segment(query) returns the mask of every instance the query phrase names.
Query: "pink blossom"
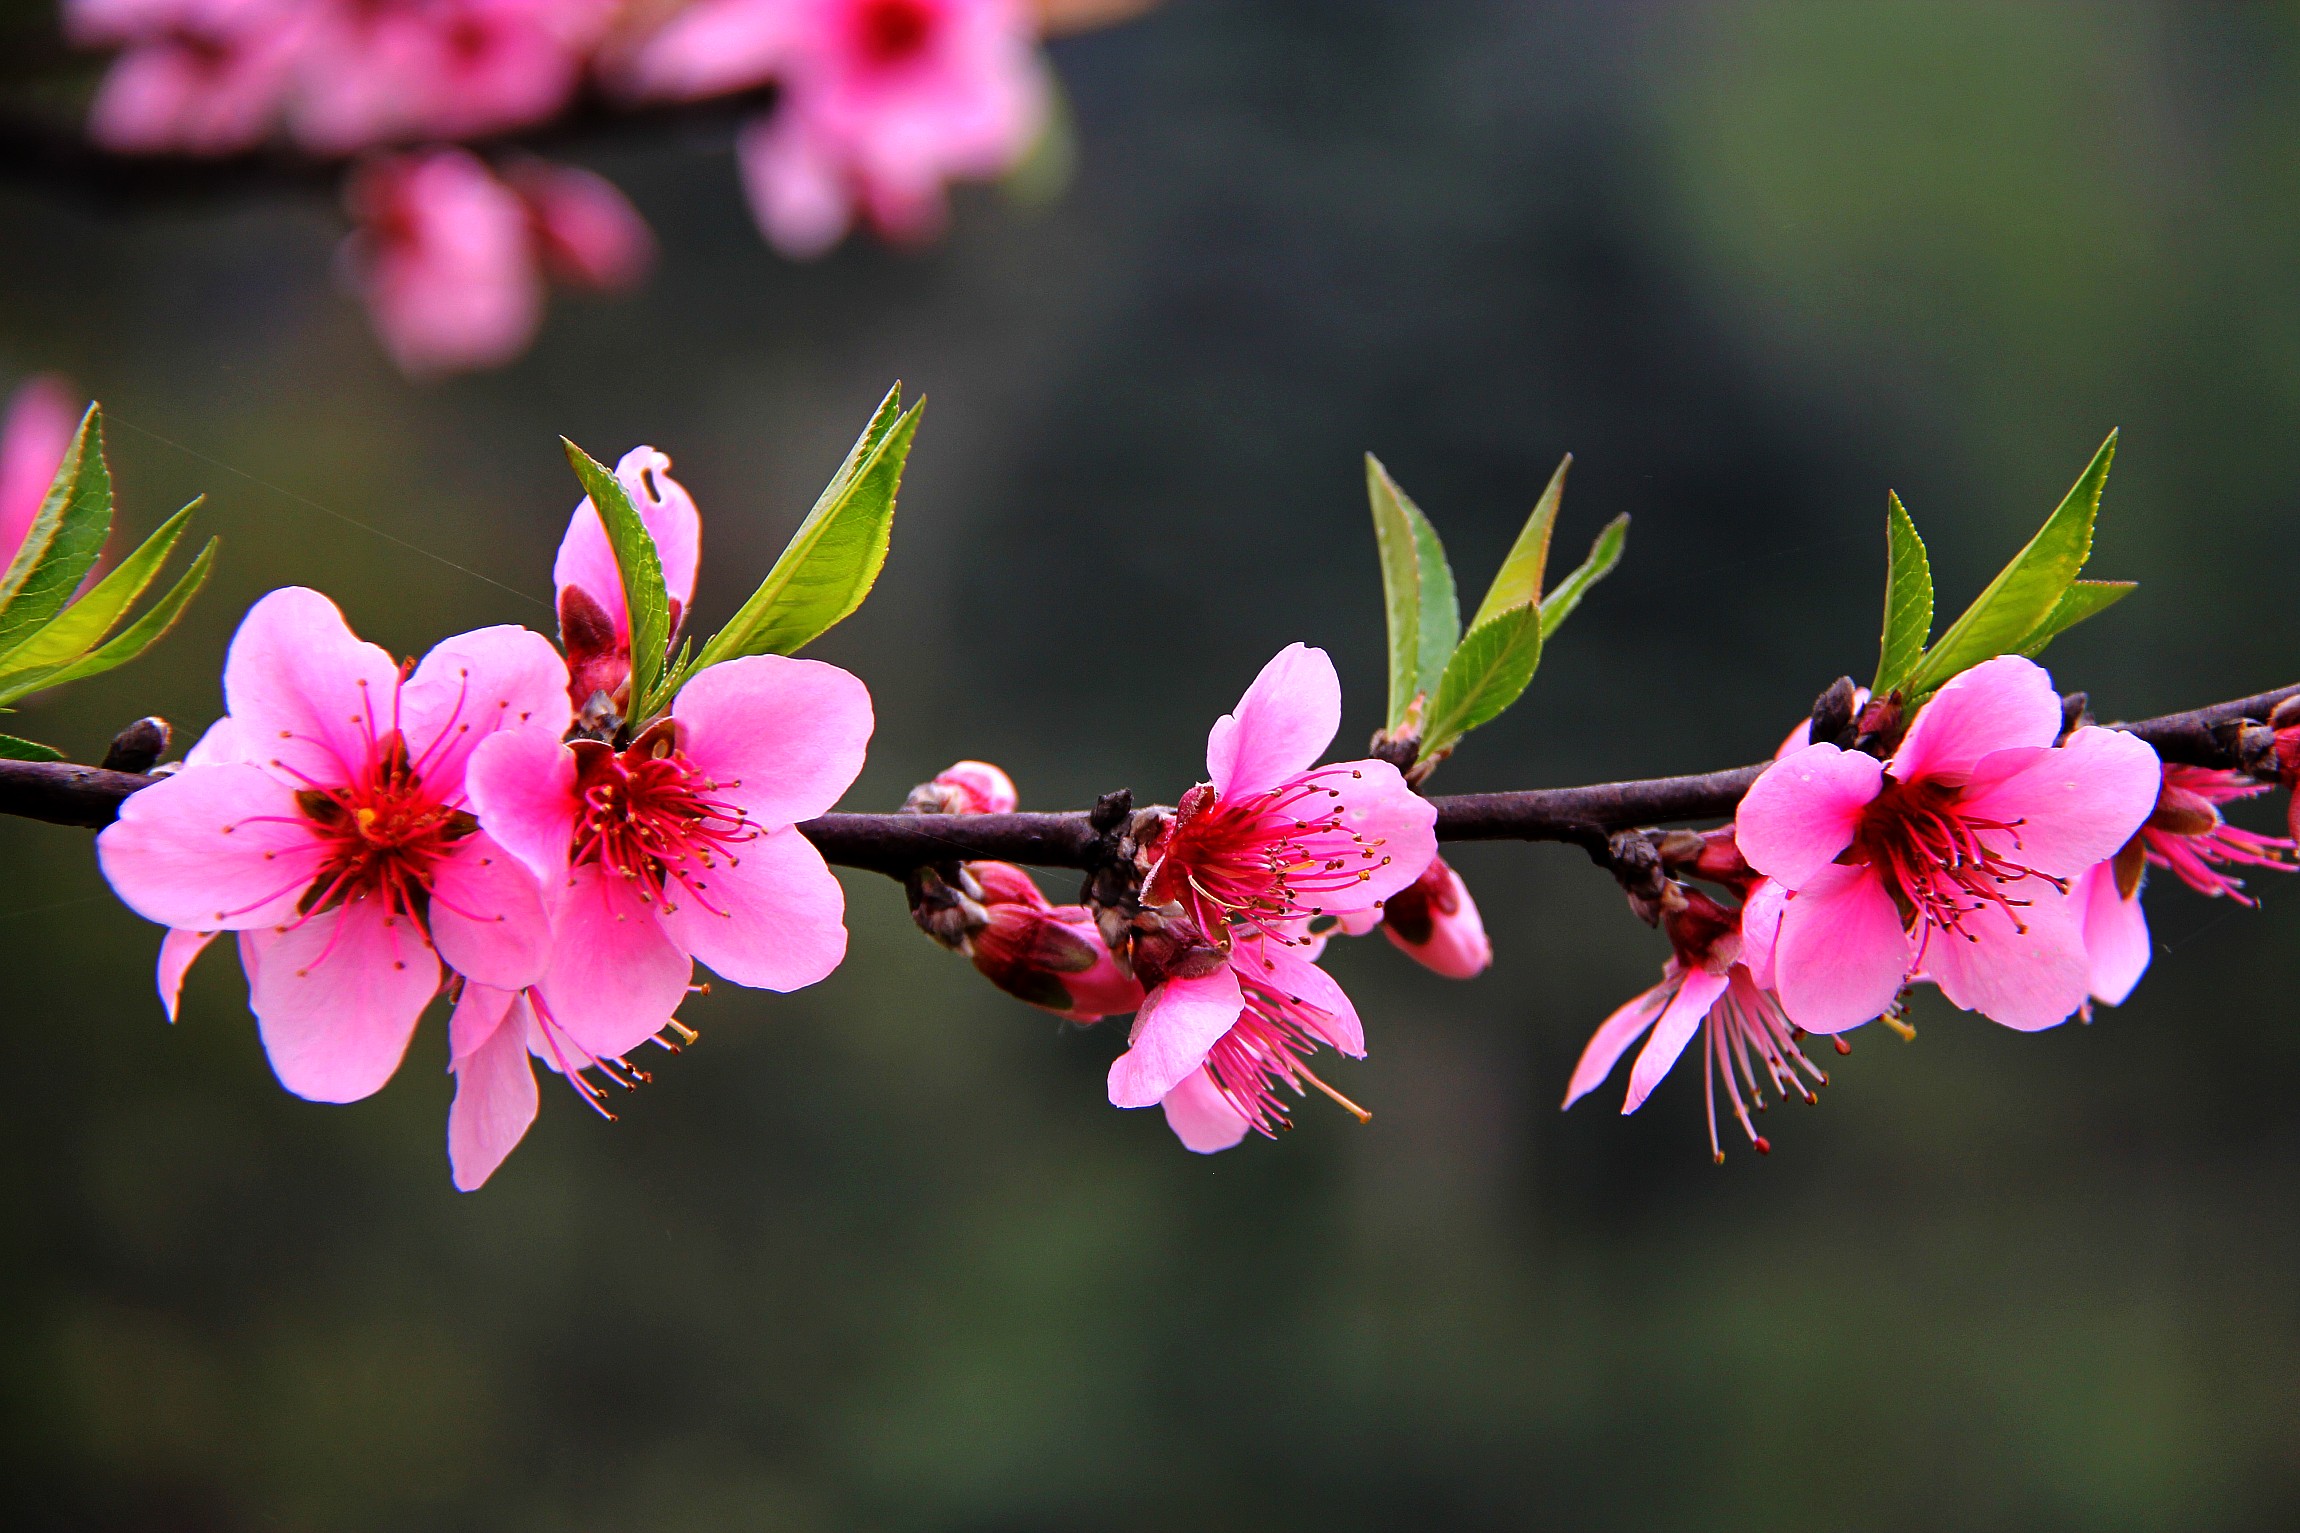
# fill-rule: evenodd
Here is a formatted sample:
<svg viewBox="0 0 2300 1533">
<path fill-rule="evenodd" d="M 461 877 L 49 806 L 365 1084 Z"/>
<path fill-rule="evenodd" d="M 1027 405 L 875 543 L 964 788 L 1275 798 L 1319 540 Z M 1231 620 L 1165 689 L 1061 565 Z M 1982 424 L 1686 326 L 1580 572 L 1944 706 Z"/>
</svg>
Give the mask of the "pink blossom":
<svg viewBox="0 0 2300 1533">
<path fill-rule="evenodd" d="M 1490 966 L 1493 954 L 1477 906 L 1457 872 L 1436 856 L 1415 883 L 1388 899 L 1382 911 L 1382 927 L 1392 945 L 1443 977 L 1471 979 Z"/>
<path fill-rule="evenodd" d="M 1287 1120 L 1275 1086 L 1328 1088 L 1303 1063 L 1319 1041 L 1361 1057 L 1363 1034 L 1345 994 L 1312 961 L 1324 943 L 1306 934 L 1311 919 L 1372 910 L 1414 883 L 1436 854 L 1434 806 L 1414 793 L 1394 767 L 1373 759 L 1316 767 L 1340 724 L 1340 682 L 1325 652 L 1296 643 L 1275 657 L 1208 737 L 1208 782 L 1189 790 L 1169 820 L 1148 834 L 1140 854 L 1145 914 L 1156 923 L 1156 940 L 1135 938 L 1133 967 L 1149 991 L 1124 1053 L 1109 1072 L 1110 1098 L 1121 1108 L 1169 1102 L 1168 1118 L 1189 1148 L 1226 1149 L 1250 1128 L 1268 1134 Z"/>
<path fill-rule="evenodd" d="M 526 350 L 540 324 L 544 298 L 527 204 L 473 154 L 453 148 L 372 160 L 353 175 L 346 197 L 357 228 L 344 247 L 348 276 L 367 306 L 377 335 L 400 368 L 411 376 L 424 377 L 504 365 Z"/>
<path fill-rule="evenodd" d="M 1798 1033 L 1771 987 L 1773 942 L 1782 908 L 1782 889 L 1768 880 L 1758 883 L 1741 909 L 1728 911 L 1700 891 L 1678 888 L 1662 923 L 1674 946 L 1660 983 L 1630 1000 L 1598 1026 L 1576 1066 L 1563 1104 L 1566 1108 L 1603 1082 L 1632 1042 L 1651 1031 L 1632 1069 L 1622 1113 L 1635 1112 L 1674 1065 L 1697 1031 L 1701 1034 L 1708 1130 L 1714 1159 L 1724 1160 L 1716 1123 L 1716 1080 L 1724 1078 L 1730 1109 L 1759 1153 L 1770 1153 L 1770 1141 L 1756 1130 L 1750 1112 L 1767 1110 L 1766 1086 L 1782 1099 L 1794 1095 L 1811 1104 L 1828 1078 L 1799 1047 Z"/>
<path fill-rule="evenodd" d="M 2243 866 L 2293 871 L 2294 842 L 2227 825 L 2218 806 L 2266 792 L 2268 786 L 2238 772 L 2165 762 L 2158 799 L 2148 818 L 2115 857 L 2084 872 L 2071 892 L 2071 902 L 2080 913 L 2094 1000 L 2121 1006 L 2145 972 L 2151 953 L 2148 927 L 2139 902 L 2147 867 L 2165 868 L 2200 893 L 2250 906 L 2258 903 L 2224 867 Z"/>
<path fill-rule="evenodd" d="M 627 687 L 630 674 L 630 622 L 619 567 L 596 506 L 586 497 L 575 509 L 556 556 L 553 572 L 562 643 L 567 658 L 571 697 L 578 710 L 590 707 L 596 695 L 604 694 L 617 712 L 628 706 Z M 657 548 L 671 620 L 670 636 L 674 641 L 691 601 L 699 563 L 700 515 L 691 495 L 669 473 L 671 458 L 650 446 L 639 446 L 622 456 L 616 474 Z"/>
<path fill-rule="evenodd" d="M 939 773 L 931 782 L 940 799 L 939 812 L 967 814 L 998 814 L 1015 812 L 1020 802 L 1013 780 L 998 766 L 981 761 L 963 760 Z"/>
<path fill-rule="evenodd" d="M 870 699 L 860 680 L 828 664 L 776 656 L 729 660 L 699 672 L 681 691 L 669 716 L 651 725 L 625 750 L 590 738 L 564 743 L 556 730 L 512 730 L 486 742 L 472 761 L 471 790 L 483 827 L 537 873 L 551 903 L 552 954 L 535 987 L 559 1025 L 593 1057 L 620 1056 L 663 1028 L 687 990 L 696 958 L 735 984 L 785 991 L 818 982 L 844 957 L 843 891 L 812 844 L 792 826 L 831 809 L 860 770 L 872 724 Z"/>
<path fill-rule="evenodd" d="M 70 443 L 80 415 L 61 381 L 41 375 L 21 384 L 10 400 L 4 425 L 0 425 L 0 569 L 5 569 L 21 547 L 36 518 Z"/>
<path fill-rule="evenodd" d="M 97 142 L 118 152 L 222 155 L 255 147 L 269 134 L 293 87 L 295 66 L 318 10 L 304 0 L 66 0 L 65 21 L 71 40 L 84 46 L 123 46 L 91 106 L 90 131 Z"/>
<path fill-rule="evenodd" d="M 180 771 L 130 798 L 97 842 L 101 866 L 116 892 L 137 912 L 175 929 L 163 947 L 159 984 L 171 1015 L 183 972 L 212 931 L 237 931 L 264 1046 L 283 1085 L 312 1100 L 351 1101 L 377 1091 L 393 1073 L 446 965 L 471 979 L 515 990 L 542 972 L 548 930 L 536 881 L 479 828 L 465 808 L 466 768 L 476 745 L 502 731 L 561 731 L 568 720 L 562 665 L 546 640 L 519 627 L 488 628 L 444 641 L 407 675 L 381 649 L 358 640 L 326 597 L 298 587 L 275 591 L 252 607 L 231 646 L 224 679 L 229 715 Z"/>
<path fill-rule="evenodd" d="M 527 205 L 536 252 L 547 273 L 568 286 L 614 292 L 636 287 L 654 263 L 655 243 L 650 229 L 618 187 L 590 170 L 527 159 L 512 164 L 507 180 Z"/>
<path fill-rule="evenodd" d="M 641 95 L 705 97 L 775 80 L 782 91 L 776 111 L 743 129 L 737 150 L 754 214 L 776 248 L 800 260 L 822 254 L 843 238 L 859 212 L 884 236 L 911 242 L 933 236 L 946 220 L 945 182 L 1001 176 L 1022 158 L 1044 123 L 1048 99 L 1031 14 L 1021 0 L 706 0 L 683 11 L 639 50 L 630 78 Z"/>
<path fill-rule="evenodd" d="M 2023 1031 L 2051 1027 L 2078 1010 L 2088 991 L 2089 968 L 2077 913 L 2067 903 L 2072 879 L 2122 846 L 2151 810 L 2161 780 L 2154 751 L 2129 734 L 2087 726 L 2059 745 L 2061 703 L 2042 667 L 2008 655 L 1972 668 L 1951 681 L 1920 711 L 1890 762 L 1820 743 L 1778 760 L 1750 790 L 1737 815 L 1737 840 L 1750 865 L 1789 889 L 1776 956 L 1780 994 L 1790 1017 L 1811 1032 L 1838 1032 L 1884 1013 L 1912 971 L 1919 970 L 1956 1004 Z"/>
</svg>

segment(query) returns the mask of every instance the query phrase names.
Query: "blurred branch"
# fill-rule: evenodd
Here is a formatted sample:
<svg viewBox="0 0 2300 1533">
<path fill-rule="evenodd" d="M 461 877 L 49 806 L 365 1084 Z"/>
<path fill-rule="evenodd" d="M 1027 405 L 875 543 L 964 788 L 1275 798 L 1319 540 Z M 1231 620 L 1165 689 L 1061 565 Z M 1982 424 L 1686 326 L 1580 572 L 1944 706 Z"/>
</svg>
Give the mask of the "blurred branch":
<svg viewBox="0 0 2300 1533">
<path fill-rule="evenodd" d="M 1769 761 L 1702 774 L 1511 792 L 1433 796 L 1439 841 L 1516 840 L 1564 842 L 1601 850 L 1614 832 L 1671 822 L 1728 819 Z M 989 860 L 1043 867 L 1091 869 L 1110 855 L 1111 840 L 1084 811 L 969 815 L 833 813 L 798 826 L 830 863 L 903 876 L 913 869 L 939 862 Z M 112 822 L 122 801 L 158 778 L 71 763 L 0 761 L 0 814 L 97 829 Z M 2300 694 L 2298 685 L 2212 706 L 2113 726 L 2145 739 L 2169 761 L 2257 771 L 2262 764 L 2260 727 L 2279 702 Z"/>
</svg>

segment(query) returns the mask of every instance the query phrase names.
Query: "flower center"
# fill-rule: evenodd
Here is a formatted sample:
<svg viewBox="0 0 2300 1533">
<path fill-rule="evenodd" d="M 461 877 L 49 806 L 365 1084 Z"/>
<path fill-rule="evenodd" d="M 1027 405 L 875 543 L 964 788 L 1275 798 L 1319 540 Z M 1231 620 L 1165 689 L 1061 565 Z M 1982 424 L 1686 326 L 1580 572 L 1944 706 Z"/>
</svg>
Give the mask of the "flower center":
<svg viewBox="0 0 2300 1533">
<path fill-rule="evenodd" d="M 1268 1138 L 1290 1126 L 1289 1106 L 1276 1094 L 1281 1082 L 1299 1099 L 1308 1087 L 1318 1090 L 1365 1123 L 1372 1115 L 1321 1080 L 1308 1068 L 1307 1059 L 1324 1041 L 1312 1025 L 1321 1014 L 1301 1000 L 1268 987 L 1240 968 L 1238 972 L 1247 1003 L 1236 1022 L 1209 1052 L 1204 1063 L 1219 1093 L 1245 1118 L 1252 1129 Z"/>
<path fill-rule="evenodd" d="M 319 871 L 300 904 L 306 914 L 356 899 L 381 896 L 393 912 L 418 913 L 437 865 L 456 842 L 477 828 L 474 818 L 441 802 L 410 761 L 403 737 L 394 731 L 378 742 L 372 767 L 358 780 L 343 787 L 301 789 L 295 797 L 324 848 Z"/>
<path fill-rule="evenodd" d="M 577 793 L 584 807 L 576 829 L 573 864 L 599 863 L 637 884 L 643 900 L 661 900 L 664 912 L 676 909 L 681 892 L 717 915 L 727 911 L 711 894 L 711 881 L 721 862 L 733 867 L 739 860 L 734 849 L 764 834 L 739 805 L 717 796 L 726 785 L 705 776 L 675 745 L 675 726 L 666 721 L 651 728 L 622 753 L 594 741 L 576 741 Z"/>
<path fill-rule="evenodd" d="M 1390 861 L 1380 837 L 1370 841 L 1343 825 L 1340 789 L 1323 785 L 1327 778 L 1362 776 L 1356 768 L 1334 767 L 1307 774 L 1236 802 L 1222 799 L 1210 785 L 1201 784 L 1186 794 L 1152 850 L 1158 861 L 1145 892 L 1146 904 L 1181 903 L 1199 929 L 1219 943 L 1230 924 L 1246 925 L 1279 940 L 1293 940 L 1271 930 L 1273 923 L 1324 913 L 1320 901 L 1358 886 Z"/>
<path fill-rule="evenodd" d="M 889 68 L 911 60 L 926 49 L 938 20 L 933 10 L 924 0 L 865 0 L 855 14 L 856 42 L 863 60 L 875 68 Z"/>
<path fill-rule="evenodd" d="M 1991 906 L 2001 910 L 2024 936 L 2027 929 L 2018 912 L 2035 901 L 2009 892 L 2032 880 L 2065 894 L 2068 882 L 2011 859 L 2021 849 L 2020 820 L 2005 822 L 1972 817 L 1959 806 L 1960 789 L 1929 781 L 1902 783 L 1888 778 L 1882 792 L 1865 808 L 1850 859 L 1879 867 L 1907 923 L 1928 925 L 1977 942 L 1979 934 L 1966 928 L 1970 917 Z"/>
</svg>

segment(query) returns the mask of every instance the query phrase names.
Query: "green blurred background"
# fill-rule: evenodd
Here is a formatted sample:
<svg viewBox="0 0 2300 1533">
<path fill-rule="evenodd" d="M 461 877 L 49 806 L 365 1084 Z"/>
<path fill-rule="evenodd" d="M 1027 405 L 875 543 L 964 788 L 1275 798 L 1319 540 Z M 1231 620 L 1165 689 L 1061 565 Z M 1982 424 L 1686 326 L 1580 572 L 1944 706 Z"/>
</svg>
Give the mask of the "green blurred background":
<svg viewBox="0 0 2300 1533">
<path fill-rule="evenodd" d="M 82 831 L 0 821 L 0 998 L 12 1053 L 0 1129 L 0 1522 L 28 1529 L 329 1529 L 2272 1529 L 2300 1524 L 2299 891 L 2269 877 L 2261 914 L 2153 888 L 2159 967 L 2125 1009 L 2033 1038 L 1921 1001 L 1916 1043 L 1863 1032 L 1820 1107 L 1774 1114 L 1775 1155 L 1709 1164 L 1697 1077 L 1681 1069 L 1638 1117 L 1555 1105 L 1586 1032 L 1665 956 L 1578 852 L 1492 845 L 1463 850 L 1499 959 L 1469 985 L 1429 977 L 1376 941 L 1336 952 L 1373 1047 L 1336 1082 L 1375 1111 L 1367 1128 L 1313 1101 L 1285 1139 L 1202 1160 L 1101 1096 L 1117 1037 L 1029 1012 L 913 932 L 891 883 L 849 874 L 852 961 L 799 996 L 721 990 L 687 1013 L 705 1037 L 604 1125 L 551 1083 L 530 1139 L 477 1196 L 448 1188 L 444 1027 L 430 1022 L 389 1090 L 349 1108 L 299 1102 L 272 1081 L 229 960 L 203 962 L 172 1030 L 150 993 L 157 932 L 109 900 Z M 2051 658 L 2115 717 L 2291 682 L 2300 412 L 2300 16 L 2287 6 L 1399 3 L 1377 0 L 1179 0 L 1141 24 L 1057 46 L 1082 143 L 1077 183 L 1050 208 L 969 195 L 939 248 L 783 264 L 746 227 L 724 142 L 667 135 L 586 151 L 657 223 L 666 259 L 640 299 L 557 303 L 540 346 L 509 372 L 423 389 L 399 381 L 327 277 L 336 217 L 319 199 L 101 210 L 0 189 L 0 380 L 56 368 L 105 401 L 130 526 L 206 490 L 225 563 L 189 621 L 154 658 L 46 703 L 14 725 L 87 757 L 141 712 L 203 727 L 237 616 L 268 587 L 311 583 L 397 652 L 485 622 L 548 623 L 549 559 L 574 495 L 554 439 L 666 448 L 707 514 L 701 620 L 732 610 L 893 377 L 932 395 L 886 576 L 869 606 L 816 649 L 870 683 L 881 725 L 851 807 L 880 808 L 957 756 L 1001 761 L 1035 807 L 1075 806 L 1120 783 L 1167 800 L 1194 780 L 1205 727 L 1283 643 L 1326 645 L 1346 678 L 1345 747 L 1379 723 L 1381 620 L 1358 454 L 1381 453 L 1481 586 L 1562 451 L 1577 453 L 1563 537 L 1633 512 L 1629 560 L 1567 629 L 1524 703 L 1445 769 L 1457 791 L 1703 768 L 1761 755 L 1833 676 L 1872 664 L 1888 485 L 1927 531 L 1946 603 L 1960 604 L 2042 517 L 2111 425 L 2125 429 L 2093 570 L 2144 589 Z"/>
</svg>

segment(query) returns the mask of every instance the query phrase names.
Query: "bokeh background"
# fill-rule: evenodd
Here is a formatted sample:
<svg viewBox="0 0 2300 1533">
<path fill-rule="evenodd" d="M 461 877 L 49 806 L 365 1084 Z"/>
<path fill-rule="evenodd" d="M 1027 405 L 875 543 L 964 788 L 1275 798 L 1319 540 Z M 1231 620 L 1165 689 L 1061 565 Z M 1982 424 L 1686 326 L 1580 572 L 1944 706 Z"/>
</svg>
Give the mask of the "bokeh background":
<svg viewBox="0 0 2300 1533">
<path fill-rule="evenodd" d="M 1114 1033 L 1066 1028 L 1001 996 L 911 929 L 893 884 L 849 874 L 852 961 L 802 995 L 720 991 L 687 1013 L 705 1037 L 604 1125 L 551 1083 L 529 1141 L 477 1196 L 448 1188 L 441 1020 L 380 1097 L 345 1108 L 296 1101 L 272 1082 L 229 960 L 203 962 L 172 1030 L 150 993 L 157 933 L 108 899 L 83 832 L 0 820 L 0 1521 L 15 1529 L 1504 1529 L 2274 1529 L 2300 1522 L 2300 889 L 2270 877 L 2257 915 L 2156 887 L 2157 970 L 2126 1008 L 2034 1038 L 1922 1001 L 1915 1044 L 1866 1031 L 1818 1107 L 1773 1113 L 1774 1155 L 1709 1164 L 1697 1078 L 1682 1069 L 1638 1116 L 1555 1106 L 1584 1036 L 1665 954 L 1574 851 L 1466 848 L 1500 962 L 1469 985 L 1425 975 L 1377 940 L 1331 959 L 1367 1017 L 1373 1055 L 1336 1079 L 1375 1111 L 1367 1128 L 1313 1101 L 1284 1139 L 1201 1160 L 1101 1096 Z M 0 187 L 0 380 L 56 368 L 105 400 L 131 527 L 205 490 L 225 562 L 165 649 L 20 721 L 86 759 L 141 712 L 203 727 L 237 615 L 273 585 L 311 583 L 397 652 L 485 622 L 548 623 L 549 558 L 575 494 L 554 441 L 665 447 L 707 514 L 701 619 L 724 616 L 764 568 L 889 380 L 933 396 L 878 594 L 816 649 L 872 686 L 881 725 L 852 807 L 882 807 L 957 756 L 1001 761 L 1035 807 L 1077 806 L 1114 785 L 1168 800 L 1194 779 L 1205 727 L 1281 644 L 1324 644 L 1346 677 L 1349 744 L 1379 723 L 1381 620 L 1358 454 L 1376 450 L 1437 520 L 1473 593 L 1567 449 L 1566 544 L 1632 512 L 1629 560 L 1566 630 L 1526 700 L 1441 774 L 1456 791 L 1706 768 L 1761 755 L 1833 676 L 1873 664 L 1887 486 L 1917 515 L 1952 611 L 2037 524 L 2110 426 L 2125 430 L 2093 569 L 2144 588 L 2051 657 L 2108 717 L 2188 705 L 2293 680 L 2300 482 L 2300 16 L 2291 7 L 1177 1 L 1142 23 L 1056 46 L 1082 146 L 1076 184 L 1051 207 L 968 196 L 945 244 L 785 264 L 746 225 L 724 141 L 667 134 L 586 146 L 658 226 L 666 259 L 638 300 L 558 304 L 535 353 L 506 373 L 420 389 L 395 377 L 328 276 L 335 210 L 315 198 L 101 209 Z"/>
</svg>

